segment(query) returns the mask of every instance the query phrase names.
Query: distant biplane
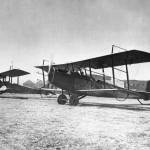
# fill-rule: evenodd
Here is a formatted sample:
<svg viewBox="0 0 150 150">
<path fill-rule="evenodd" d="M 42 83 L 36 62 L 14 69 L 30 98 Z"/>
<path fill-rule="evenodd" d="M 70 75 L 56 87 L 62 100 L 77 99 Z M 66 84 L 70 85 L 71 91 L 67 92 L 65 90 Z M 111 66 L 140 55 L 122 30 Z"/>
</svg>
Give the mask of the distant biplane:
<svg viewBox="0 0 150 150">
<path fill-rule="evenodd" d="M 145 52 L 137 50 L 124 51 L 122 52 L 117 53 L 113 53 L 113 45 L 112 48 L 112 53 L 109 55 L 88 59 L 80 61 L 62 64 L 54 64 L 50 66 L 37 66 L 35 67 L 45 71 L 48 72 L 48 79 L 51 84 L 53 84 L 63 90 L 62 91 L 57 100 L 59 104 L 64 104 L 68 101 L 66 96 L 64 93 L 64 91 L 68 93 L 69 97 L 69 104 L 72 105 L 76 105 L 78 104 L 80 99 L 86 96 L 108 97 L 119 98 L 126 98 L 124 99 L 131 98 L 136 99 L 142 104 L 140 100 L 142 99 L 145 100 L 150 100 L 150 88 L 147 88 L 147 91 L 137 91 L 130 89 L 130 83 L 128 69 L 128 65 L 131 64 L 136 64 L 141 63 L 150 62 L 150 53 Z M 117 86 L 115 81 L 115 70 L 119 66 L 125 66 L 125 72 L 127 84 L 127 88 Z M 104 70 L 106 69 L 104 68 L 112 68 L 112 83 L 106 81 L 105 74 Z M 92 69 L 97 70 L 101 69 L 103 73 L 103 79 L 97 80 L 94 79 L 93 76 L 94 73 Z"/>
<path fill-rule="evenodd" d="M 54 94 L 52 91 L 47 91 L 43 89 L 39 88 L 31 88 L 20 85 L 19 84 L 19 77 L 22 76 L 29 74 L 31 73 L 18 69 L 12 69 L 4 72 L 2 72 L 0 74 L 0 94 L 7 93 L 15 93 L 30 94 L 43 94 L 48 95 L 49 93 Z M 12 82 L 13 78 L 17 78 L 17 83 L 14 83 Z"/>
</svg>

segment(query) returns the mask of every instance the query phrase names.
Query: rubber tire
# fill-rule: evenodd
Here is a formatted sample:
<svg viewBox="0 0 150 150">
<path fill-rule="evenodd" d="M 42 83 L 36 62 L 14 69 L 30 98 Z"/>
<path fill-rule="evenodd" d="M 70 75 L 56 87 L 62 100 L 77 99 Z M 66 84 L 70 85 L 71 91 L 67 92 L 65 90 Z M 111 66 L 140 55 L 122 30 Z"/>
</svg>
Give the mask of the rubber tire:
<svg viewBox="0 0 150 150">
<path fill-rule="evenodd" d="M 67 97 L 63 94 L 62 94 L 58 96 L 57 100 L 58 104 L 64 105 L 64 103 L 65 105 L 67 101 Z"/>
</svg>

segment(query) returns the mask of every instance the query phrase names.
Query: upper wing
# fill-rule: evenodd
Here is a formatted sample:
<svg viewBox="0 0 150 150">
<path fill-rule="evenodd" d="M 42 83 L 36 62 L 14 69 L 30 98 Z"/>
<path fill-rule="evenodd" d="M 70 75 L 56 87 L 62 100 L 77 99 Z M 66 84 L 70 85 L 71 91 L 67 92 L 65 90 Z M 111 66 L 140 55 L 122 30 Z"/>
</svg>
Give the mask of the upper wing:
<svg viewBox="0 0 150 150">
<path fill-rule="evenodd" d="M 146 62 L 150 62 L 150 53 L 137 50 L 132 50 L 128 51 L 112 54 L 99 57 L 89 59 L 75 62 L 63 64 L 52 65 L 55 67 L 59 69 L 63 69 L 75 67 L 78 68 L 83 68 L 90 67 L 95 69 L 106 68 L 114 66 L 119 66 L 127 64 L 133 64 Z"/>
<path fill-rule="evenodd" d="M 13 69 L 5 72 L 0 73 L 0 76 L 1 78 L 9 76 L 14 77 L 26 75 L 31 73 L 18 69 Z"/>
</svg>

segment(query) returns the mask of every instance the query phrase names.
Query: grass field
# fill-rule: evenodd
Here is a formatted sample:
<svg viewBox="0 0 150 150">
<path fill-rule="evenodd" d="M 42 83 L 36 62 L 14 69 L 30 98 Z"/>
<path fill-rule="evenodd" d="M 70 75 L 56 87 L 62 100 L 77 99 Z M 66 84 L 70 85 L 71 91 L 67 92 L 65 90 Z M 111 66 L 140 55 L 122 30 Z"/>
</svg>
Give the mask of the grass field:
<svg viewBox="0 0 150 150">
<path fill-rule="evenodd" d="M 13 95 L 13 97 L 6 95 L 0 98 L 0 150 L 127 150 L 125 149 L 134 150 L 150 150 L 150 105 L 141 105 L 135 100 L 128 100 L 124 102 L 119 102 L 114 99 L 87 97 L 81 100 L 79 106 L 59 105 L 57 103 L 56 98 L 41 98 L 37 95 L 23 95 L 23 97 L 19 95 Z"/>
</svg>

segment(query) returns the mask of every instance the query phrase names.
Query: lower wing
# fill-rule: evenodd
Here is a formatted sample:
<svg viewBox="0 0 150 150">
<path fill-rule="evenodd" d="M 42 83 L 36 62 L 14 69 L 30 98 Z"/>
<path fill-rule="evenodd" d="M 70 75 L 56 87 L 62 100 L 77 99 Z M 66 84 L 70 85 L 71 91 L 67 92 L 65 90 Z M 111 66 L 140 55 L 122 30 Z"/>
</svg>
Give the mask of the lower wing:
<svg viewBox="0 0 150 150">
<path fill-rule="evenodd" d="M 59 94 L 63 91 L 60 89 L 55 89 L 45 88 L 41 88 L 41 92 L 45 92 L 50 93 L 54 95 L 55 95 L 59 93 Z"/>
<path fill-rule="evenodd" d="M 138 92 L 130 90 L 124 89 L 120 88 L 122 89 L 97 89 L 81 90 L 77 90 L 77 92 L 88 96 L 91 96 L 104 97 L 120 98 L 134 98 L 139 99 L 137 98 L 144 99 L 145 99 L 145 94 Z"/>
</svg>

